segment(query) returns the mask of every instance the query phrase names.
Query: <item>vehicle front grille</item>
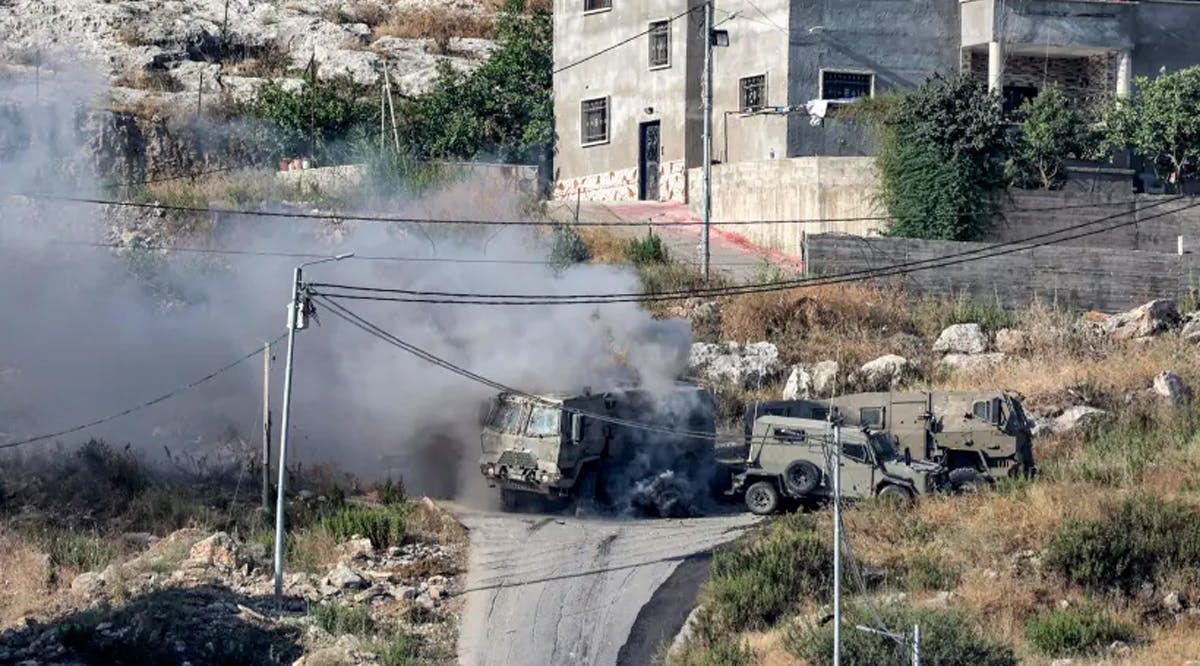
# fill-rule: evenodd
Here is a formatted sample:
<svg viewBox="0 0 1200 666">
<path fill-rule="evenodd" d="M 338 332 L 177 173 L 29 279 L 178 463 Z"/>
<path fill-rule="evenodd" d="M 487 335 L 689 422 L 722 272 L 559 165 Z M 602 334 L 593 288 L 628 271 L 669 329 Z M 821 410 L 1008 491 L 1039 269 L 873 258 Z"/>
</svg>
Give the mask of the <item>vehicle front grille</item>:
<svg viewBox="0 0 1200 666">
<path fill-rule="evenodd" d="M 498 466 L 508 467 L 510 469 L 525 469 L 536 468 L 537 464 L 537 460 L 531 453 L 515 451 L 504 451 L 498 460 Z"/>
</svg>

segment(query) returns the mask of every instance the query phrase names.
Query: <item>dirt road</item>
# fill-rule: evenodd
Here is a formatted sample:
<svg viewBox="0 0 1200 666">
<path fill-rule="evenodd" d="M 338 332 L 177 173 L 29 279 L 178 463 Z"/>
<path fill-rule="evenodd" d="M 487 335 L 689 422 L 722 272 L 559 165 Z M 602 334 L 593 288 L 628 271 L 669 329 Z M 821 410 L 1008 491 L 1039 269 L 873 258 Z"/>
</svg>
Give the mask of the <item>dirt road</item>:
<svg viewBox="0 0 1200 666">
<path fill-rule="evenodd" d="M 737 537 L 757 519 L 745 514 L 678 520 L 613 520 L 461 511 L 457 515 L 470 530 L 470 550 L 466 600 L 459 640 L 459 662 L 467 666 L 570 664 L 605 665 L 646 664 L 660 644 L 674 637 L 691 609 L 697 588 L 706 576 L 708 555 L 714 547 Z"/>
</svg>

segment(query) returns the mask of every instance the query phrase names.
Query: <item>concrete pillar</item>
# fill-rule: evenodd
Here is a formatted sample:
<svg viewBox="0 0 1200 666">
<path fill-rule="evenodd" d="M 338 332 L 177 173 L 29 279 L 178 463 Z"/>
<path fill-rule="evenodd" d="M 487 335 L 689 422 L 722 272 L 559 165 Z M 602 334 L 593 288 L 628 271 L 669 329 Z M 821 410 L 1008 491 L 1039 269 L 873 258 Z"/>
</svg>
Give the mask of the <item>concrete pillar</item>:
<svg viewBox="0 0 1200 666">
<path fill-rule="evenodd" d="M 1118 55 L 1118 63 L 1116 87 L 1116 96 L 1122 98 L 1127 97 L 1131 94 L 1132 86 L 1132 55 L 1131 51 L 1121 51 Z"/>
<path fill-rule="evenodd" d="M 1003 71 L 1004 55 L 1002 45 L 996 41 L 990 41 L 988 47 L 988 86 L 989 92 L 994 92 L 999 93 L 1003 85 Z"/>
</svg>

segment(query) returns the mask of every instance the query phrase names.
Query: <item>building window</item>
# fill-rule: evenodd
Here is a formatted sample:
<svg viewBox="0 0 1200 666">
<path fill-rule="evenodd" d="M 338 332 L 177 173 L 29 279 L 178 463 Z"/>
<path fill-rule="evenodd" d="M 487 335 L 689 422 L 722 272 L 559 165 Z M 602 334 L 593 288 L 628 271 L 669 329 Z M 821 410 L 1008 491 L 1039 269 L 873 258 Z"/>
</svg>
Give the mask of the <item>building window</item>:
<svg viewBox="0 0 1200 666">
<path fill-rule="evenodd" d="M 659 21 L 650 24 L 649 35 L 649 68 L 661 68 L 670 66 L 670 21 Z"/>
<path fill-rule="evenodd" d="M 741 109 L 743 111 L 753 110 L 761 108 L 766 105 L 766 85 L 765 74 L 743 78 L 739 81 Z"/>
<path fill-rule="evenodd" d="M 862 97 L 868 97 L 872 96 L 873 80 L 873 74 L 830 71 L 823 71 L 821 83 L 821 99 L 854 99 Z"/>
<path fill-rule="evenodd" d="M 880 407 L 860 408 L 860 422 L 862 426 L 874 428 L 883 428 L 883 408 Z"/>
<path fill-rule="evenodd" d="M 607 97 L 589 100 L 583 100 L 582 105 L 581 134 L 583 144 L 587 145 L 607 142 L 609 138 L 608 134 L 609 122 L 609 101 Z"/>
<path fill-rule="evenodd" d="M 584 11 L 588 12 L 612 9 L 611 8 L 612 4 L 612 0 L 584 0 Z"/>
</svg>

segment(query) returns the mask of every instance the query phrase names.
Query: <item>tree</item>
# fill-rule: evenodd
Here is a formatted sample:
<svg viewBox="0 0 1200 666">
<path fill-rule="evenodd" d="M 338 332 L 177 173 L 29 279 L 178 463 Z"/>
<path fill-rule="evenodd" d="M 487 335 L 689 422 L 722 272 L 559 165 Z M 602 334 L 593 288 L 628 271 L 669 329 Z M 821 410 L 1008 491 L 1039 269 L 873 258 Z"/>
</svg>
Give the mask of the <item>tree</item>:
<svg viewBox="0 0 1200 666">
<path fill-rule="evenodd" d="M 890 235 L 930 239 L 969 240 L 983 236 L 996 210 L 996 194 L 1006 183 L 1003 170 L 1010 149 L 999 97 L 989 93 L 977 82 L 965 75 L 949 78 L 935 75 L 916 90 L 903 95 L 890 107 L 884 120 L 878 165 L 881 173 L 881 201 L 893 218 L 887 231 Z"/>
<path fill-rule="evenodd" d="M 254 138 L 273 158 L 309 155 L 319 164 L 336 164 L 354 158 L 354 144 L 367 135 L 378 122 L 378 116 L 367 89 L 346 79 L 329 81 L 309 81 L 295 91 L 273 81 L 263 85 L 252 100 L 242 106 L 241 113 L 259 121 L 253 125 Z"/>
<path fill-rule="evenodd" d="M 1135 81 L 1137 91 L 1131 97 L 1115 99 L 1108 107 L 1104 115 L 1104 150 L 1131 150 L 1150 161 L 1161 180 L 1164 170 L 1169 173 L 1168 181 L 1177 183 L 1197 177 L 1197 163 L 1200 159 L 1200 65 L 1170 73 L 1163 68 L 1157 78 L 1138 77 Z"/>
<path fill-rule="evenodd" d="M 1025 118 L 1015 147 L 1010 172 L 1012 183 L 1020 187 L 1035 187 L 1050 190 L 1060 187 L 1066 178 L 1064 166 L 1066 159 L 1083 159 L 1092 151 L 1092 136 L 1084 117 L 1068 99 L 1057 85 L 1051 85 L 1033 98 L 1024 102 L 1017 111 Z"/>
<path fill-rule="evenodd" d="M 467 74 L 443 65 L 433 90 L 410 101 L 404 111 L 407 134 L 413 151 L 422 158 L 449 158 L 470 159 L 486 154 L 509 162 L 534 163 L 543 158 L 553 146 L 552 72 L 552 24 L 549 12 L 542 7 L 526 11 L 523 0 L 508 0 L 498 17 L 495 32 L 497 48 L 483 65 Z"/>
</svg>

